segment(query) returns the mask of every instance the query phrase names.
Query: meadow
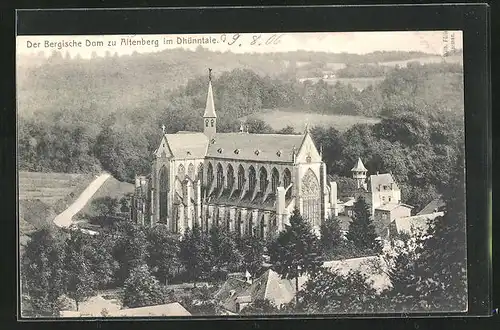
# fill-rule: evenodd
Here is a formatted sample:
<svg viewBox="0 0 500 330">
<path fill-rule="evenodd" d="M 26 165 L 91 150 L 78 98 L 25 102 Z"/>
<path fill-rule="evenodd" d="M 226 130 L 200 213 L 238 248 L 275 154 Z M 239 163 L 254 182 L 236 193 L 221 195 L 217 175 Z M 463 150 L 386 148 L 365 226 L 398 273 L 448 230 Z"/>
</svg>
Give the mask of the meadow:
<svg viewBox="0 0 500 330">
<path fill-rule="evenodd" d="M 253 118 L 263 120 L 275 130 L 279 130 L 289 126 L 294 127 L 295 132 L 304 132 L 306 122 L 311 127 L 317 126 L 328 127 L 333 127 L 342 133 L 347 130 L 355 124 L 375 124 L 381 121 L 379 119 L 360 116 L 340 115 L 331 115 L 303 112 L 292 109 L 272 109 L 251 115 L 250 118 Z"/>
</svg>

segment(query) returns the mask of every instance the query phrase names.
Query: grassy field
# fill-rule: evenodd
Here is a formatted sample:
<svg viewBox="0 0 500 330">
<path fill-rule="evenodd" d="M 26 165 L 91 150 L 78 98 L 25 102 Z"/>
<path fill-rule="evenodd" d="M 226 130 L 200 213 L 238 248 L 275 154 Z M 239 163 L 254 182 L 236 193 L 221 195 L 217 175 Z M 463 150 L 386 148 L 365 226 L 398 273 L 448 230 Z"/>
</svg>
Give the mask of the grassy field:
<svg viewBox="0 0 500 330">
<path fill-rule="evenodd" d="M 462 56 L 454 55 L 452 56 L 446 57 L 444 58 L 440 56 L 432 56 L 399 61 L 381 62 L 378 64 L 382 65 L 395 67 L 393 66 L 399 65 L 400 67 L 404 67 L 410 62 L 420 62 L 421 64 L 436 63 L 446 62 L 449 63 L 459 63 L 463 64 L 463 60 Z"/>
<path fill-rule="evenodd" d="M 277 110 L 270 110 L 260 113 L 252 115 L 252 118 L 257 118 L 262 120 L 269 124 L 273 129 L 278 130 L 288 126 L 293 126 L 296 132 L 303 132 L 306 123 L 308 123 L 309 127 L 319 126 L 328 127 L 333 127 L 342 132 L 348 129 L 354 125 L 363 123 L 370 124 L 374 124 L 379 122 L 379 119 L 360 116 L 336 115 L 327 115 L 311 113 L 307 113 L 296 111 L 291 111 L 287 109 L 281 109 Z"/>
<path fill-rule="evenodd" d="M 92 201 L 106 196 L 114 198 L 119 199 L 129 193 L 134 193 L 134 185 L 130 183 L 119 181 L 111 176 L 97 191 L 84 208 L 79 212 L 77 216 L 81 216 L 85 215 L 92 216 L 97 216 L 91 206 Z"/>
<path fill-rule="evenodd" d="M 308 78 L 298 79 L 302 82 L 305 81 L 309 81 L 315 83 L 321 79 L 325 82 L 333 85 L 338 82 L 342 84 L 349 85 L 359 90 L 362 90 L 366 88 L 371 85 L 375 85 L 381 82 L 385 79 L 385 76 L 381 76 L 377 77 L 372 77 L 350 78 L 329 78 L 325 79 L 321 78 Z"/>
<path fill-rule="evenodd" d="M 67 207 L 74 201 L 93 179 L 93 176 L 89 174 L 46 173 L 36 172 L 29 172 L 19 171 L 19 229 L 20 253 L 22 254 L 24 247 L 29 241 L 29 236 L 36 230 L 47 227 L 54 227 L 53 220 L 56 215 Z"/>
</svg>

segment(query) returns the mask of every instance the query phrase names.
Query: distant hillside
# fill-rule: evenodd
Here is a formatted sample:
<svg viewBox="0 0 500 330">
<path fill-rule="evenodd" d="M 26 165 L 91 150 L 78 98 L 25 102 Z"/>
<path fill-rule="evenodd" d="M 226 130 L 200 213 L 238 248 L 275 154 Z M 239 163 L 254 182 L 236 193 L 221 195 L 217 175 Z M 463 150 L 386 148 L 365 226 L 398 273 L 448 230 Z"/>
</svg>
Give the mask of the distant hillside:
<svg viewBox="0 0 500 330">
<path fill-rule="evenodd" d="M 58 53 L 47 59 L 39 55 L 25 56 L 18 56 L 17 66 L 18 112 L 21 116 L 28 116 L 39 111 L 48 112 L 70 109 L 98 109 L 101 114 L 128 109 L 133 109 L 149 105 L 152 100 L 167 98 L 169 92 L 186 84 L 189 79 L 205 75 L 208 67 L 212 68 L 215 76 L 237 68 L 249 69 L 258 74 L 264 76 L 295 78 L 306 77 L 315 77 L 325 70 L 338 70 L 347 64 L 358 63 L 377 63 L 391 61 L 401 61 L 436 56 L 418 52 L 377 52 L 364 55 L 343 53 L 341 54 L 303 51 L 267 54 L 241 54 L 212 52 L 200 47 L 197 51 L 177 50 L 167 50 L 156 53 L 136 54 L 119 57 L 115 56 L 99 57 L 92 59 L 67 58 Z"/>
</svg>

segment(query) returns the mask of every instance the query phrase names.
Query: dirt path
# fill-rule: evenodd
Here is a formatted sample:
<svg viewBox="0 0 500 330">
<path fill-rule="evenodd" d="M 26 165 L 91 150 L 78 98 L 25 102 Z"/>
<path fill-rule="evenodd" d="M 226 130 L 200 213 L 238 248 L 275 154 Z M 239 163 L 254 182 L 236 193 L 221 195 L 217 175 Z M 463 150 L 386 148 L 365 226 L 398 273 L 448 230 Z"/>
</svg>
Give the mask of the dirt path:
<svg viewBox="0 0 500 330">
<path fill-rule="evenodd" d="M 102 185 L 111 175 L 107 173 L 98 176 L 95 180 L 90 183 L 87 187 L 75 201 L 65 210 L 54 218 L 54 223 L 59 227 L 68 228 L 73 222 L 72 218 L 83 208 Z"/>
</svg>

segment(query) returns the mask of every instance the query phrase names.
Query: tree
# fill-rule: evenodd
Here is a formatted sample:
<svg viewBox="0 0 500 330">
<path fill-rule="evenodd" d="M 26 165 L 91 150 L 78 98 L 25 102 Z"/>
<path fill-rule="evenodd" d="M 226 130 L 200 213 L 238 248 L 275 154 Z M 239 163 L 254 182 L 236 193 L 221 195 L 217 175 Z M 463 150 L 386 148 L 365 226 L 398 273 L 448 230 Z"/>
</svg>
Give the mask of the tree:
<svg viewBox="0 0 500 330">
<path fill-rule="evenodd" d="M 257 278 L 261 272 L 264 260 L 263 256 L 264 252 L 264 245 L 262 241 L 252 236 L 249 235 L 241 237 L 238 241 L 238 247 L 240 252 L 243 256 L 242 269 L 243 271 L 247 271 L 251 274 L 253 278 Z"/>
<path fill-rule="evenodd" d="M 320 231 L 321 235 L 320 236 L 320 243 L 323 251 L 332 251 L 336 247 L 343 243 L 343 236 L 340 224 L 340 220 L 336 217 L 332 216 L 327 219 L 321 224 Z"/>
<path fill-rule="evenodd" d="M 202 232 L 199 226 L 195 225 L 192 229 L 187 228 L 180 243 L 180 247 L 179 256 L 181 261 L 185 268 L 187 274 L 191 279 L 198 280 L 206 278 L 211 274 L 213 263 L 213 255 L 211 249 L 209 236 Z"/>
<path fill-rule="evenodd" d="M 92 201 L 91 206 L 96 213 L 100 216 L 105 217 L 113 216 L 116 212 L 118 208 L 118 200 L 109 196 L 104 196 L 106 197 L 100 197 Z"/>
<path fill-rule="evenodd" d="M 358 271 L 350 271 L 345 275 L 339 274 L 326 269 L 323 269 L 316 273 L 307 281 L 303 290 L 297 294 L 299 298 L 297 307 L 301 312 L 310 313 L 341 314 L 346 313 L 364 313 L 377 312 L 379 307 L 378 295 L 376 291 L 368 280 L 366 276 Z"/>
<path fill-rule="evenodd" d="M 354 204 L 353 211 L 354 215 L 349 227 L 349 230 L 346 237 L 354 246 L 357 249 L 363 252 L 376 254 L 380 253 L 382 248 L 381 244 L 377 239 L 377 235 L 371 217 L 369 207 L 361 195 Z"/>
<path fill-rule="evenodd" d="M 444 215 L 431 222 L 427 233 L 428 237 L 417 251 L 419 255 L 418 266 L 418 273 L 423 282 L 424 287 L 421 291 L 426 293 L 423 297 L 429 309 L 434 310 L 465 310 L 467 305 L 466 243 L 465 198 L 465 185 L 464 152 L 462 151 L 455 165 L 452 169 L 452 174 L 448 187 L 443 187 L 442 194 L 445 202 Z"/>
<path fill-rule="evenodd" d="M 120 284 L 130 275 L 130 270 L 146 263 L 146 260 L 148 256 L 148 241 L 144 229 L 131 222 L 125 222 L 115 226 L 113 235 L 119 237 L 115 246 L 113 255 L 119 264 L 119 269 L 117 273 L 117 283 Z"/>
<path fill-rule="evenodd" d="M 163 304 L 167 303 L 170 298 L 165 289 L 154 276 L 152 276 L 147 265 L 143 264 L 135 268 L 130 271 L 130 275 L 126 280 L 124 284 L 123 295 L 123 303 L 125 307 L 132 308 Z"/>
<path fill-rule="evenodd" d="M 280 232 L 275 242 L 271 244 L 270 253 L 270 258 L 274 269 L 282 278 L 291 279 L 295 278 L 296 293 L 299 291 L 298 282 L 298 277 L 307 273 L 314 273 L 322 266 L 321 253 L 317 236 L 313 232 L 308 222 L 305 222 L 298 209 L 295 209 L 290 219 L 290 225 L 285 225 L 285 230 Z"/>
<path fill-rule="evenodd" d="M 58 315 L 59 309 L 59 298 L 64 292 L 64 275 L 63 271 L 64 259 L 64 246 L 62 241 L 48 229 L 44 228 L 35 232 L 31 235 L 31 239 L 26 246 L 22 259 L 22 269 L 24 286 L 28 297 L 28 301 L 35 316 L 54 316 Z"/>
<path fill-rule="evenodd" d="M 276 133 L 281 134 L 296 134 L 295 129 L 293 126 L 287 125 L 287 126 L 277 131 Z"/>
<path fill-rule="evenodd" d="M 225 272 L 238 269 L 242 262 L 243 257 L 237 247 L 236 241 L 228 231 L 220 226 L 214 225 L 210 230 L 210 243 L 212 254 L 214 269 L 219 272 L 223 271 Z"/>
<path fill-rule="evenodd" d="M 79 308 L 79 304 L 95 294 L 95 290 L 97 285 L 97 278 L 91 263 L 85 255 L 85 251 L 92 248 L 84 234 L 77 230 L 71 232 L 70 238 L 66 241 L 66 250 L 64 266 L 64 282 L 67 296 L 75 301 L 77 312 Z"/>
<path fill-rule="evenodd" d="M 174 276 L 174 271 L 179 268 L 180 263 L 179 258 L 179 237 L 170 233 L 166 227 L 161 225 L 157 225 L 149 229 L 147 233 L 147 238 L 149 243 L 148 248 L 148 252 L 147 263 L 155 276 L 163 282 L 161 283 L 167 283 L 168 280 Z"/>
<path fill-rule="evenodd" d="M 119 264 L 113 255 L 113 249 L 116 243 L 112 236 L 102 231 L 100 235 L 91 237 L 89 247 L 85 253 L 92 269 L 94 271 L 98 289 L 105 289 L 113 285 L 115 281 L 115 276 L 119 268 Z"/>
<path fill-rule="evenodd" d="M 270 126 L 264 121 L 260 119 L 254 118 L 256 119 L 248 119 L 246 123 L 247 128 L 249 133 L 257 134 L 268 133 L 272 133 L 273 131 L 272 127 Z"/>
<path fill-rule="evenodd" d="M 262 299 L 264 300 L 258 300 L 254 301 L 249 305 L 242 309 L 240 313 L 242 315 L 261 315 L 278 314 L 280 311 L 272 302 L 267 299 Z"/>
</svg>

